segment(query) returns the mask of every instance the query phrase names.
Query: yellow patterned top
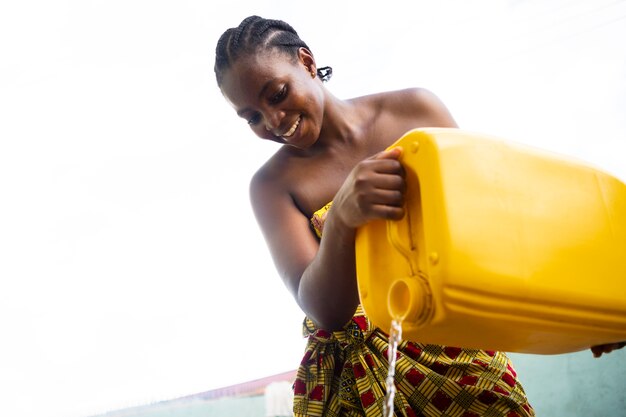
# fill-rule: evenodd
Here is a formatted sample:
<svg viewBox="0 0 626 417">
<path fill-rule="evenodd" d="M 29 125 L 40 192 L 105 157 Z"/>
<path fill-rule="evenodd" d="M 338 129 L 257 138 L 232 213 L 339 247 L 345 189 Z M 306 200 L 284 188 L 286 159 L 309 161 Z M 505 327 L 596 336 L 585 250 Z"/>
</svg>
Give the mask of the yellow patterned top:
<svg viewBox="0 0 626 417">
<path fill-rule="evenodd" d="M 310 220 L 311 224 L 312 225 L 317 236 L 321 239 L 323 230 L 324 222 L 327 214 L 332 205 L 332 200 L 323 207 L 315 212 Z"/>
<path fill-rule="evenodd" d="M 397 390 L 394 403 L 396 416 L 412 417 L 425 416 L 477 417 L 482 416 L 530 417 L 535 415 L 517 378 L 516 373 L 505 353 L 435 345 L 425 345 L 404 340 L 398 348 L 395 381 Z M 316 327 L 310 319 L 304 318 L 303 333 L 308 339 L 304 356 L 299 367 L 294 385 L 294 416 L 299 417 L 325 417 L 352 416 L 382 417 L 388 364 L 387 353 L 389 346 L 387 333 L 373 326 L 359 305 L 353 317 L 340 331 L 330 332 Z M 319 237 L 323 236 L 323 225 L 331 203 L 314 213 L 311 222 Z"/>
</svg>

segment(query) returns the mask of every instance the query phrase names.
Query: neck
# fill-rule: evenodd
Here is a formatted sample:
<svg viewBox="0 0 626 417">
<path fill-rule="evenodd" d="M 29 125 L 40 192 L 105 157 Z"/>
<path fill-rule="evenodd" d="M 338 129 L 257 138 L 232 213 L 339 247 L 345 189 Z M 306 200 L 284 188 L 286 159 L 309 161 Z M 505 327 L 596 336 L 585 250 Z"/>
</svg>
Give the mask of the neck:
<svg viewBox="0 0 626 417">
<path fill-rule="evenodd" d="M 365 124 L 365 114 L 364 109 L 356 104 L 354 100 L 343 100 L 336 97 L 326 89 L 325 94 L 325 107 L 324 118 L 318 142 L 321 146 L 328 147 L 350 143 L 359 138 Z"/>
</svg>

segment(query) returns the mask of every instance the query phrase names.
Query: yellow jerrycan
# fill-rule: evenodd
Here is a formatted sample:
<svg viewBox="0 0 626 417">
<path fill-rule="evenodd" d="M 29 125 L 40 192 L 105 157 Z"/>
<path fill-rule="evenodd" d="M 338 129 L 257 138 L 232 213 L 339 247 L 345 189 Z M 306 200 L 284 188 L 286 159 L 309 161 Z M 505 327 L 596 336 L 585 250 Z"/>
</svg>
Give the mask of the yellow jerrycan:
<svg viewBox="0 0 626 417">
<path fill-rule="evenodd" d="M 425 343 L 525 353 L 554 354 L 578 351 L 596 345 L 626 340 L 626 185 L 616 178 L 578 161 L 508 141 L 452 128 L 422 128 L 408 132 L 393 145 L 404 148 L 400 160 L 407 173 L 406 215 L 399 221 L 374 220 L 358 229 L 355 246 L 358 288 L 363 308 L 374 324 L 388 332 L 393 319 L 401 321 L 404 339 Z"/>
</svg>

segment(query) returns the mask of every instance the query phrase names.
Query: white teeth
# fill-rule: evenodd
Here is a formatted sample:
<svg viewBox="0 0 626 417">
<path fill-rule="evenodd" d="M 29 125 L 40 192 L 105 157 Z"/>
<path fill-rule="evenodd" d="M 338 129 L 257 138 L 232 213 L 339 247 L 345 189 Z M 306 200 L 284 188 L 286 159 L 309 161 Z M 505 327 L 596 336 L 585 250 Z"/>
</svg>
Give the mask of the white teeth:
<svg viewBox="0 0 626 417">
<path fill-rule="evenodd" d="M 290 137 L 294 133 L 298 126 L 300 122 L 300 117 L 298 117 L 298 118 L 289 130 L 282 135 L 284 137 Z"/>
</svg>

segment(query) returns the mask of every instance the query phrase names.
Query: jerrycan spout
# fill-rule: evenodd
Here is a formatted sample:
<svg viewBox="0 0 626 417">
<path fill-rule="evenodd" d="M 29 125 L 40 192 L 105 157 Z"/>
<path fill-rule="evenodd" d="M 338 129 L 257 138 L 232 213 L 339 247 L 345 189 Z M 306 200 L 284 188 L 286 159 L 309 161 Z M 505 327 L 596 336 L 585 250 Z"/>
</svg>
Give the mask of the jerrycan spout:
<svg viewBox="0 0 626 417">
<path fill-rule="evenodd" d="M 413 276 L 404 278 L 400 278 L 393 281 L 389 288 L 387 300 L 388 310 L 392 318 L 401 322 L 405 325 L 413 328 L 417 328 L 427 324 L 431 317 L 432 305 L 432 298 L 430 289 L 426 279 L 420 274 Z"/>
</svg>

